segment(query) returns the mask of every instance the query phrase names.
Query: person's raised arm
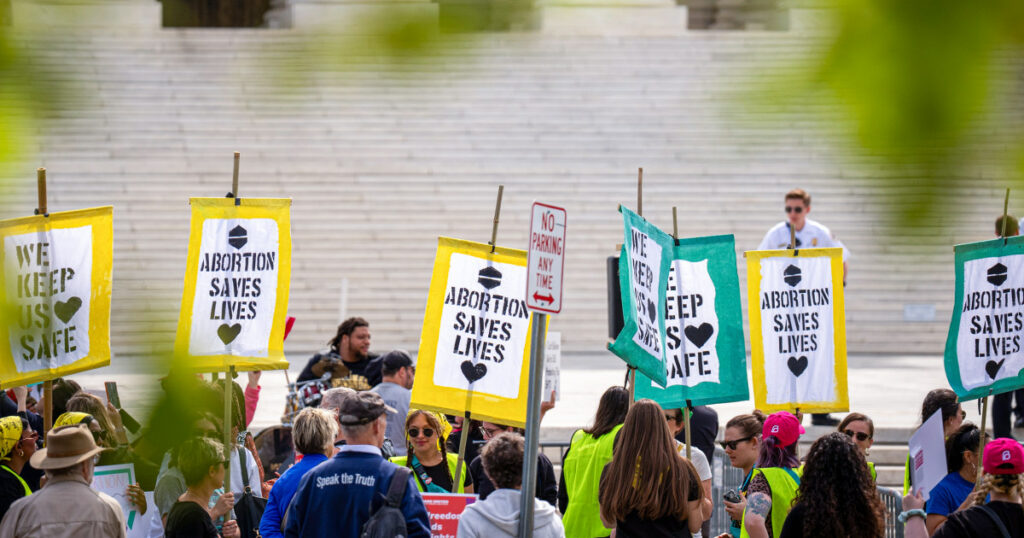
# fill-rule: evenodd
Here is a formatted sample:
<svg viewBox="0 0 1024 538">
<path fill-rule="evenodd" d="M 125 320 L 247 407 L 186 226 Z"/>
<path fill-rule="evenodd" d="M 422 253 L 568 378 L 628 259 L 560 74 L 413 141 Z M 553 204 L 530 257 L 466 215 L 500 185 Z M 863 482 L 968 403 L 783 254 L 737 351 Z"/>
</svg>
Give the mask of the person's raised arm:
<svg viewBox="0 0 1024 538">
<path fill-rule="evenodd" d="M 930 534 L 927 528 L 925 518 L 917 515 L 908 518 L 904 527 L 904 538 L 927 538 Z M 920 492 L 904 496 L 902 501 L 903 511 L 907 512 L 911 510 L 923 510 L 925 503 Z"/>
</svg>

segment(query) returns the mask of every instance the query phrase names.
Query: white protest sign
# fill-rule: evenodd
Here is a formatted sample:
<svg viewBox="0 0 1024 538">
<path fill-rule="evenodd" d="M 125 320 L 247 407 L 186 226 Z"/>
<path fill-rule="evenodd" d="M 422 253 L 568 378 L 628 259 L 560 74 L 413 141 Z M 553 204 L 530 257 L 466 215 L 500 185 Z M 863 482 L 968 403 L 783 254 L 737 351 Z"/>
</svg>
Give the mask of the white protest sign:
<svg viewBox="0 0 1024 538">
<path fill-rule="evenodd" d="M 1018 376 L 1024 365 L 1024 352 L 1021 335 L 1024 331 L 1024 256 L 1016 256 L 976 259 L 964 262 L 964 301 L 958 329 L 957 350 L 960 378 L 963 387 L 968 390 L 989 385 L 995 381 Z"/>
<path fill-rule="evenodd" d="M 936 486 L 947 474 L 947 464 L 945 451 L 942 415 L 941 410 L 934 413 L 911 437 L 908 446 L 909 450 L 912 482 L 914 491 L 922 493 L 924 500 L 928 501 L 930 490 Z"/>
<path fill-rule="evenodd" d="M 133 464 L 114 464 L 116 465 L 96 466 L 93 475 L 92 488 L 113 497 L 120 505 L 125 516 L 129 537 L 137 526 L 143 526 L 138 509 L 128 498 L 126 492 L 128 485 L 136 483 Z M 144 533 L 148 531 L 148 522 L 142 531 Z M 150 509 L 155 509 L 155 505 L 150 505 Z"/>
<path fill-rule="evenodd" d="M 560 401 L 560 379 L 561 337 L 560 332 L 547 332 L 544 366 L 544 379 L 543 392 L 541 396 L 543 401 L 547 401 L 553 391 L 554 392 L 556 401 Z"/>
<path fill-rule="evenodd" d="M 564 264 L 564 249 L 567 213 L 564 208 L 537 202 L 532 204 L 530 235 L 528 254 L 528 275 L 526 291 L 527 306 L 532 310 L 552 314 L 558 314 L 562 308 L 562 287 Z"/>
<path fill-rule="evenodd" d="M 703 382 L 719 383 L 719 359 L 717 349 L 719 322 L 715 307 L 716 288 L 709 273 L 707 259 L 695 262 L 675 259 L 669 275 L 666 314 L 666 354 L 668 369 L 668 386 L 679 385 L 694 387 Z"/>
</svg>

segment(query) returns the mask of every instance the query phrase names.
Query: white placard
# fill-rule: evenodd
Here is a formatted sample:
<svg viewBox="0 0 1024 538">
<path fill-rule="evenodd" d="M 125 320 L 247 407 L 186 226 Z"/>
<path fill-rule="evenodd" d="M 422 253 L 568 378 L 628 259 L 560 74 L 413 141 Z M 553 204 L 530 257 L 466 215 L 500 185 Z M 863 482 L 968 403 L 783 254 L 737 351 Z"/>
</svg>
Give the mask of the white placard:
<svg viewBox="0 0 1024 538">
<path fill-rule="evenodd" d="M 1024 330 L 1024 256 L 1005 256 L 994 258 L 985 258 L 968 261 L 964 263 L 964 302 L 958 330 L 957 353 L 961 384 L 968 390 L 987 385 L 1008 377 L 1016 377 L 1024 367 L 1024 345 L 1021 334 Z"/>
<path fill-rule="evenodd" d="M 541 396 L 542 401 L 547 401 L 551 393 L 555 392 L 555 401 L 560 401 L 560 369 L 561 347 L 561 336 L 560 332 L 548 332 L 546 340 L 544 365 L 543 392 Z"/>
<path fill-rule="evenodd" d="M 913 490 L 921 492 L 924 500 L 928 501 L 930 490 L 936 486 L 947 474 L 947 464 L 945 450 L 942 414 L 940 409 L 934 413 L 911 437 L 909 443 L 910 466 L 913 486 Z"/>
<path fill-rule="evenodd" d="M 719 360 L 717 349 L 719 322 L 715 307 L 716 290 L 708 270 L 708 259 L 695 262 L 676 259 L 669 274 L 666 314 L 666 334 L 667 338 L 666 353 L 668 377 L 667 386 L 678 385 L 693 387 L 703 382 L 719 383 Z M 652 382 L 653 388 L 658 386 Z"/>
</svg>

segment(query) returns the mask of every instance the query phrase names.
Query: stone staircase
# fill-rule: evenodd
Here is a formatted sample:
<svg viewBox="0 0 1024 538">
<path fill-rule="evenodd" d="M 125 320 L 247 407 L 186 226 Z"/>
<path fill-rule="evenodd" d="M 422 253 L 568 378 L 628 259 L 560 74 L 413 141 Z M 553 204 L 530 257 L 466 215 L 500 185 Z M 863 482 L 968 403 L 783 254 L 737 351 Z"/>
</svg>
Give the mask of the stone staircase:
<svg viewBox="0 0 1024 538">
<path fill-rule="evenodd" d="M 766 122 L 762 114 L 741 115 L 736 93 L 762 82 L 771 65 L 800 58 L 816 39 L 797 32 L 695 32 L 679 37 L 564 37 L 519 33 L 449 36 L 437 55 L 394 61 L 366 41 L 352 40 L 320 45 L 294 30 L 62 30 L 53 34 L 15 33 L 20 47 L 71 89 L 59 97 L 57 112 L 39 121 L 25 159 L 0 182 L 0 218 L 31 214 L 36 165 L 49 169 L 51 211 L 107 204 L 115 205 L 114 365 L 131 369 L 172 344 L 183 280 L 190 196 L 222 196 L 230 189 L 231 151 L 240 150 L 242 197 L 291 197 L 294 247 L 290 313 L 299 319 L 285 349 L 298 361 L 330 339 L 341 316 L 362 315 L 371 321 L 376 351 L 417 348 L 437 235 L 487 242 L 498 183 L 506 186 L 497 241 L 504 246 L 525 248 L 529 205 L 535 199 L 564 205 L 569 212 L 564 311 L 551 321 L 567 353 L 600 353 L 606 341 L 605 259 L 623 239 L 617 204 L 635 205 L 637 166 L 645 169 L 644 216 L 670 231 L 672 206 L 678 206 L 680 236 L 735 234 L 739 251 L 756 247 L 764 231 L 782 218 L 782 193 L 799 185 L 814 196 L 813 217 L 827 224 L 852 250 L 847 308 L 850 353 L 939 353 L 945 340 L 953 291 L 951 244 L 989 238 L 1008 178 L 989 170 L 955 192 L 964 202 L 918 231 L 889 226 L 882 201 L 916 204 L 915 180 L 886 169 L 874 157 L 842 151 L 842 140 L 808 113 L 826 106 L 812 101 L 783 122 Z M 906 321 L 907 307 L 923 320 Z M 745 290 L 743 257 L 737 267 Z M 1010 212 L 1024 211 L 1016 197 Z"/>
</svg>

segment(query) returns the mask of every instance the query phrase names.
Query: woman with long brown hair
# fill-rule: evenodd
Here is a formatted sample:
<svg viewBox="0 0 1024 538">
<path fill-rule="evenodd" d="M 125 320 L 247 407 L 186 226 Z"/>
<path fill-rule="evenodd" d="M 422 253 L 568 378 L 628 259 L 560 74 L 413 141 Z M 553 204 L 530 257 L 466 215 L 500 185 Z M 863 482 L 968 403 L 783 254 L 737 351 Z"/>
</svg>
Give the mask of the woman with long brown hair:
<svg viewBox="0 0 1024 538">
<path fill-rule="evenodd" d="M 885 509 L 867 467 L 863 453 L 853 441 L 843 433 L 835 432 L 819 438 L 812 445 L 803 468 L 800 485 L 792 508 L 786 518 L 779 538 L 881 538 L 885 532 Z"/>
<path fill-rule="evenodd" d="M 449 453 L 446 448 L 446 439 L 452 428 L 444 417 L 436 413 L 419 409 L 411 409 L 405 422 L 408 447 L 407 455 L 394 458 L 390 461 L 401 466 L 406 466 L 412 470 L 419 491 L 433 493 L 474 493 L 468 462 L 462 466 L 462 479 L 457 481 L 455 477 L 457 465 L 457 455 Z"/>
<path fill-rule="evenodd" d="M 601 475 L 599 489 L 600 516 L 605 526 L 614 528 L 618 538 L 661 536 L 687 536 L 700 531 L 702 522 L 701 507 L 702 489 L 695 469 L 689 461 L 679 457 L 660 406 L 652 400 L 644 399 L 635 403 L 629 411 L 615 445 L 612 460 L 605 467 Z"/>
</svg>

